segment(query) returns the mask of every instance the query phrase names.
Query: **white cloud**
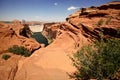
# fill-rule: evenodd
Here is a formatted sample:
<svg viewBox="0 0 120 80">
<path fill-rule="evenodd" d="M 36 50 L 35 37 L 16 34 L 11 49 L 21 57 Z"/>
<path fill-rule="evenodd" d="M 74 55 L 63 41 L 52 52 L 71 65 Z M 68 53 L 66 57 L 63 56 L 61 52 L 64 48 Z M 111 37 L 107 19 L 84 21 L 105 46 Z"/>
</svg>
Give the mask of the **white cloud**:
<svg viewBox="0 0 120 80">
<path fill-rule="evenodd" d="M 67 8 L 68 11 L 78 9 L 80 7 L 69 6 L 71 7 Z"/>
<path fill-rule="evenodd" d="M 57 6 L 59 4 L 55 2 L 54 5 Z"/>
</svg>

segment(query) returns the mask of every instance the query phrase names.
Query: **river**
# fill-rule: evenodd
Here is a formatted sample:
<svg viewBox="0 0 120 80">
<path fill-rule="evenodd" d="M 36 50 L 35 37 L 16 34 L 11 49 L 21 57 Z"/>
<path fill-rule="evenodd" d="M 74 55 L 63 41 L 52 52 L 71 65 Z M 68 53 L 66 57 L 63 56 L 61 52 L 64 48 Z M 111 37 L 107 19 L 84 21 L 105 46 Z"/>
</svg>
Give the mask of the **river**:
<svg viewBox="0 0 120 80">
<path fill-rule="evenodd" d="M 33 32 L 32 36 L 35 40 L 41 44 L 41 43 L 46 45 L 45 46 L 49 45 L 48 44 L 48 41 L 45 36 L 41 33 L 44 27 L 43 23 L 42 25 L 35 25 L 29 26 L 30 30 Z"/>
</svg>

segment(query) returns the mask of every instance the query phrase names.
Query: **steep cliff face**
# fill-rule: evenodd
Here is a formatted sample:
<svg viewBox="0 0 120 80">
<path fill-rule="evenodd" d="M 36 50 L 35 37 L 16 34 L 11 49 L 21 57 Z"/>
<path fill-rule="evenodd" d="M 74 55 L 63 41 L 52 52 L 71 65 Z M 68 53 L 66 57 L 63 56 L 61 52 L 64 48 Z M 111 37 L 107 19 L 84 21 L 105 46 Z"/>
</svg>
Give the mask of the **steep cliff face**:
<svg viewBox="0 0 120 80">
<path fill-rule="evenodd" d="M 75 13 L 71 15 L 66 18 L 67 21 L 62 23 L 52 24 L 46 24 L 44 28 L 42 33 L 47 37 L 49 38 L 53 38 L 54 42 L 45 48 L 40 49 L 36 51 L 28 58 L 24 60 L 20 60 L 18 65 L 17 72 L 15 75 L 14 80 L 71 80 L 67 74 L 68 73 L 72 72 L 75 70 L 71 63 L 71 61 L 68 56 L 72 54 L 82 47 L 90 43 L 95 39 L 100 39 L 100 35 L 103 34 L 104 36 L 104 38 L 113 37 L 120 38 L 120 10 L 119 8 L 120 2 L 114 2 L 106 4 L 97 7 L 93 6 L 89 8 L 83 8 Z"/>
<path fill-rule="evenodd" d="M 1 27 L 0 32 L 0 52 L 6 51 L 8 48 L 13 46 L 14 45 L 23 46 L 27 48 L 31 51 L 32 51 L 40 47 L 40 44 L 35 41 L 35 40 L 30 37 L 31 36 L 31 32 L 27 24 L 24 24 L 24 25 L 17 21 L 13 21 L 15 22 L 12 24 L 7 24 L 9 25 L 2 23 L 0 23 L 0 29 Z"/>
<path fill-rule="evenodd" d="M 119 33 L 118 35 L 117 32 L 118 28 L 120 28 L 120 2 L 110 2 L 112 3 L 105 4 L 97 7 L 93 6 L 89 8 L 83 8 L 75 13 L 76 14 L 73 14 L 67 17 L 66 19 L 69 23 L 78 27 L 78 28 L 82 28 L 82 34 L 87 37 L 90 38 L 96 38 L 98 39 L 101 32 L 106 36 L 104 37 L 108 36 L 111 37 L 109 36 L 114 37 L 120 37 Z"/>
<path fill-rule="evenodd" d="M 65 21 L 65 23 L 59 23 L 51 25 L 47 25 L 43 30 L 43 34 L 48 37 L 51 37 L 55 39 L 64 32 L 71 32 L 78 35 L 79 33 L 86 37 L 87 39 L 88 37 L 91 41 L 94 38 L 99 39 L 100 36 L 99 36 L 102 32 L 105 36 L 114 37 L 118 37 L 118 38 L 120 37 L 117 33 L 118 28 L 120 28 L 120 2 L 118 2 L 114 1 L 116 2 L 111 2 L 100 6 L 94 7 L 96 6 L 92 6 L 88 8 L 83 8 L 80 10 L 79 10 L 73 14 L 70 15 L 66 18 L 67 22 L 67 26 Z"/>
<path fill-rule="evenodd" d="M 20 59 L 24 59 L 24 57 L 16 55 L 13 54 L 8 52 L 7 50 L 14 45 L 23 46 L 27 48 L 28 50 L 32 52 L 33 51 L 40 48 L 42 46 L 39 43 L 30 37 L 31 36 L 31 32 L 28 26 L 29 25 L 23 24 L 21 24 L 20 21 L 16 20 L 14 20 L 12 24 L 10 24 L 0 23 L 0 80 L 14 80 L 14 78 L 18 68 L 18 62 Z M 9 55 L 11 56 L 8 60 L 4 60 L 2 57 L 5 55 Z"/>
</svg>

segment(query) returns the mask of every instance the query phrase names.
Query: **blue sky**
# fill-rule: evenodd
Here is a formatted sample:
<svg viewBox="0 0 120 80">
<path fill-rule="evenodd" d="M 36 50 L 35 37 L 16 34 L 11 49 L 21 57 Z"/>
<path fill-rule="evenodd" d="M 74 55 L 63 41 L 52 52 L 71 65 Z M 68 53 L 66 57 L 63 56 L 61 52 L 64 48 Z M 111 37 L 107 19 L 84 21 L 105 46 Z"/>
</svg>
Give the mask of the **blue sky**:
<svg viewBox="0 0 120 80">
<path fill-rule="evenodd" d="M 22 20 L 22 19 L 30 21 L 65 21 L 65 18 L 69 15 L 73 13 L 78 9 L 82 7 L 87 7 L 99 5 L 112 1 L 114 0 L 0 0 L 0 22 L 1 20 L 10 21 L 14 19 L 17 19 Z"/>
</svg>

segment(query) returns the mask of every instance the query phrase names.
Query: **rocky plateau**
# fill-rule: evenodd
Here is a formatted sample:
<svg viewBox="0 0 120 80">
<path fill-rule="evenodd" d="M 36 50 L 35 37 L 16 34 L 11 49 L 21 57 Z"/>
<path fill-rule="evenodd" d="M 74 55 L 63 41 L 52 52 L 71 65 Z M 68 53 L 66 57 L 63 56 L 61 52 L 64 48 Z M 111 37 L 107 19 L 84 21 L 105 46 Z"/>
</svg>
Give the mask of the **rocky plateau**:
<svg viewBox="0 0 120 80">
<path fill-rule="evenodd" d="M 27 24 L 23 24 L 19 21 L 18 20 L 14 20 L 12 24 L 10 24 L 0 23 L 0 56 L 5 53 L 12 54 L 7 52 L 7 49 L 12 46 L 15 45 L 23 46 L 27 48 L 28 50 L 33 52 L 31 56 L 26 58 L 22 56 L 12 55 L 11 59 L 6 60 L 2 60 L 4 59 L 0 58 L 0 80 L 73 80 L 69 78 L 68 74 L 74 72 L 75 70 L 69 57 L 69 55 L 75 54 L 75 52 L 81 48 L 81 47 L 93 42 L 95 40 L 99 40 L 100 38 L 101 32 L 104 36 L 102 37 L 105 39 L 110 37 L 114 37 L 120 39 L 120 4 L 119 0 L 118 2 L 114 1 L 116 2 L 112 2 L 98 6 L 92 6 L 88 8 L 82 8 L 73 14 L 69 15 L 66 19 L 66 22 L 58 23 L 50 23 L 44 24 L 44 27 L 42 33 L 47 39 L 52 39 L 53 41 L 51 44 L 46 47 L 42 47 L 39 43 L 32 38 L 31 37 L 31 31 L 28 26 Z"/>
</svg>

